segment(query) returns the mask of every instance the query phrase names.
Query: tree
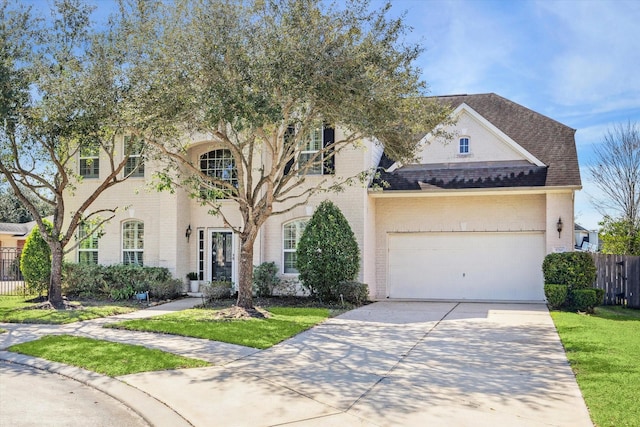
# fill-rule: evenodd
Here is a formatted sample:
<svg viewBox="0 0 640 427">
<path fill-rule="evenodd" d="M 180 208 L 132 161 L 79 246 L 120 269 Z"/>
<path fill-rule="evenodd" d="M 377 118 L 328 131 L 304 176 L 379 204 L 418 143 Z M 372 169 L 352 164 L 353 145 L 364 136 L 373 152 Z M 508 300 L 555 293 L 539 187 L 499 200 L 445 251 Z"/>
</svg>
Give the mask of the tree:
<svg viewBox="0 0 640 427">
<path fill-rule="evenodd" d="M 626 243 L 625 253 L 632 250 L 633 242 L 637 241 L 640 227 L 640 128 L 637 123 L 629 121 L 625 124 L 617 124 L 607 131 L 601 144 L 595 147 L 595 163 L 590 171 L 592 180 L 601 191 L 606 195 L 606 199 L 595 203 L 604 216 L 605 237 L 609 229 L 617 239 L 622 238 Z M 608 211 L 613 211 L 619 215 L 610 215 Z"/>
<path fill-rule="evenodd" d="M 628 220 L 620 219 L 615 219 L 606 215 L 600 223 L 600 229 L 599 238 L 602 243 L 602 253 L 609 254 L 631 255 L 640 256 L 640 227 L 634 227 Z M 632 232 L 628 231 L 635 230 Z"/>
<path fill-rule="evenodd" d="M 228 1 L 189 0 L 166 6 L 144 16 L 131 14 L 128 26 L 142 31 L 135 48 L 145 52 L 151 96 L 142 96 L 148 102 L 140 108 L 146 118 L 161 117 L 177 127 L 206 135 L 213 149 L 226 150 L 233 160 L 225 174 L 214 175 L 204 172 L 188 156 L 189 138 L 160 138 L 152 132 L 145 134 L 145 140 L 154 145 L 167 165 L 158 182 L 158 188 L 172 190 L 179 185 L 210 208 L 211 214 L 220 215 L 240 238 L 240 249 L 238 306 L 252 307 L 253 246 L 259 230 L 269 217 L 287 212 L 306 203 L 316 193 L 339 190 L 365 176 L 339 177 L 332 173 L 332 160 L 338 152 L 366 137 L 376 138 L 390 156 L 398 160 L 413 158 L 418 136 L 448 120 L 450 110 L 423 97 L 427 88 L 412 63 L 421 52 L 421 47 L 406 44 L 402 39 L 407 29 L 402 19 L 388 19 L 389 3 L 377 11 L 370 11 L 368 2 L 353 0 L 342 6 L 311 0 L 257 0 L 244 2 Z M 221 200 L 233 200 L 242 215 L 241 224 L 233 223 L 221 208 Z M 314 146 L 313 154 L 305 150 L 317 129 L 326 128 L 330 139 Z M 319 171 L 330 173 L 312 181 L 307 177 Z M 331 133 L 338 125 L 344 132 Z"/>
<path fill-rule="evenodd" d="M 122 171 L 130 158 L 128 149 L 117 154 L 123 132 L 137 133 L 139 121 L 132 119 L 137 113 L 137 72 L 135 56 L 138 52 L 126 50 L 127 30 L 117 19 L 112 20 L 104 31 L 94 31 L 90 25 L 90 8 L 79 0 L 60 0 L 55 2 L 50 22 L 35 17 L 29 8 L 19 7 L 10 8 L 8 2 L 4 0 L 0 6 L 0 171 L 20 202 L 32 215 L 51 250 L 51 277 L 48 294 L 49 302 L 55 307 L 63 306 L 61 287 L 62 260 L 65 253 L 81 242 L 69 246 L 79 225 L 87 225 L 89 229 L 86 235 L 90 235 L 114 215 L 116 208 L 91 211 L 91 205 L 102 192 L 128 178 Z M 76 185 L 84 179 L 78 167 L 78 155 L 88 152 L 100 161 L 100 172 L 92 191 L 73 213 L 65 211 L 65 199 L 74 196 Z M 53 216 L 52 227 L 46 228 L 43 219 L 44 211 L 39 208 L 41 204 L 49 205 Z"/>
<path fill-rule="evenodd" d="M 328 200 L 320 204 L 307 224 L 301 237 L 296 250 L 297 257 L 296 266 L 299 272 L 299 277 L 304 287 L 310 290 L 312 294 L 325 301 L 337 299 L 335 290 L 337 285 L 344 281 L 350 281 L 355 279 L 359 270 L 360 255 L 359 248 L 352 230 L 348 222 L 338 207 Z"/>
<path fill-rule="evenodd" d="M 11 188 L 6 185 L 0 185 L 0 222 L 15 223 L 23 223 L 33 221 L 33 217 L 27 209 L 22 204 Z M 50 206 L 33 196 L 33 194 L 25 190 L 23 194 L 30 199 L 31 203 L 35 206 L 42 217 L 45 217 L 52 214 L 52 210 Z"/>
</svg>

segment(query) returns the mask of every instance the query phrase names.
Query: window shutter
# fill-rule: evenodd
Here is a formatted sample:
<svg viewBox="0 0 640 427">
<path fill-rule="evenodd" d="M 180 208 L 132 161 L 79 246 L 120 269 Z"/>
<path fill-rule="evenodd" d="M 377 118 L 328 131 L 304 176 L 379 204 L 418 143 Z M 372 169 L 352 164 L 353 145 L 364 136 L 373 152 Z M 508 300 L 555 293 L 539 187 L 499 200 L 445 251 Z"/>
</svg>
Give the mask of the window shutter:
<svg viewBox="0 0 640 427">
<path fill-rule="evenodd" d="M 285 132 L 284 137 L 284 141 L 285 153 L 289 144 L 293 143 L 295 134 L 295 126 L 290 125 Z M 286 164 L 284 170 L 284 176 L 288 175 L 293 167 L 295 162 L 295 158 L 291 158 Z"/>
<path fill-rule="evenodd" d="M 332 147 L 324 152 L 323 174 L 335 174 L 335 156 L 333 156 L 334 148 Z M 330 127 L 325 124 L 323 131 L 323 149 L 334 143 L 335 139 L 335 133 L 334 128 Z"/>
</svg>

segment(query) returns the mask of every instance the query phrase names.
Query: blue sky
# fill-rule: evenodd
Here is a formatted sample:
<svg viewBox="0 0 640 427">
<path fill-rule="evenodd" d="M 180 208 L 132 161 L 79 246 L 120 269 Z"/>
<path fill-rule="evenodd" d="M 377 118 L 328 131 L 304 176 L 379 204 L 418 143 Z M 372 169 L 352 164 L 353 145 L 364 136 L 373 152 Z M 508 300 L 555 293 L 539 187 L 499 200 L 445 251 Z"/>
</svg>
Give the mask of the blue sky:
<svg viewBox="0 0 640 427">
<path fill-rule="evenodd" d="M 488 93 L 493 92 L 556 120 L 576 130 L 576 140 L 584 190 L 577 193 L 575 207 L 577 222 L 590 229 L 596 229 L 601 216 L 591 205 L 590 197 L 601 197 L 589 178 L 588 168 L 593 161 L 593 146 L 601 141 L 606 130 L 615 123 L 640 120 L 640 2 L 619 0 L 544 0 L 540 1 L 474 0 L 394 0 L 392 11 L 396 15 L 406 10 L 406 22 L 414 29 L 408 41 L 421 43 L 426 49 L 417 63 L 433 95 Z"/>
<path fill-rule="evenodd" d="M 406 21 L 414 30 L 406 37 L 409 42 L 422 44 L 425 50 L 417 63 L 432 95 L 469 94 L 493 92 L 556 120 L 576 130 L 576 140 L 584 190 L 577 193 L 575 207 L 577 222 L 590 229 L 596 229 L 601 216 L 591 205 L 590 198 L 601 196 L 589 179 L 588 167 L 593 162 L 593 146 L 601 141 L 606 130 L 616 123 L 640 120 L 640 2 L 622 0 L 392 0 L 391 16 L 397 16 L 406 11 Z M 103 20 L 113 8 L 113 0 L 96 0 L 97 9 L 93 17 L 98 21 Z M 52 0 L 26 0 L 37 8 L 47 8 Z M 373 7 L 382 4 L 382 0 L 372 0 Z"/>
</svg>

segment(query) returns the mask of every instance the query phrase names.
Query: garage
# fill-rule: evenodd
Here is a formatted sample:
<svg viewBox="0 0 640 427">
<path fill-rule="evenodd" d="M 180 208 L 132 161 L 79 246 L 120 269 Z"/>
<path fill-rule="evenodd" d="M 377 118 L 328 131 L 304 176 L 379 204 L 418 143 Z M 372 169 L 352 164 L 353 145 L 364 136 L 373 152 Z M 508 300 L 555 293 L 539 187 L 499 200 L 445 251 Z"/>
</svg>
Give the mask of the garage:
<svg viewBox="0 0 640 427">
<path fill-rule="evenodd" d="M 422 233 L 388 233 L 388 298 L 409 299 L 520 301 L 544 301 L 543 278 L 541 267 L 545 254 L 545 239 L 543 232 L 426 232 Z"/>
</svg>

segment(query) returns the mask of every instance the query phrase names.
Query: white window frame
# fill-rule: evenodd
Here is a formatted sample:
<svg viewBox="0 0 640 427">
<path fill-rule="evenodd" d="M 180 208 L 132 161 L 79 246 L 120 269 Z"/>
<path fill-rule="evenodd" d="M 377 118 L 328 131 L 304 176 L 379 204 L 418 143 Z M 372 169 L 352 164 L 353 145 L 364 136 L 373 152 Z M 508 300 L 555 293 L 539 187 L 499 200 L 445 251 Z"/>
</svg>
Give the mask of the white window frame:
<svg viewBox="0 0 640 427">
<path fill-rule="evenodd" d="M 467 136 L 463 136 L 459 138 L 458 147 L 458 154 L 463 155 L 468 155 L 471 153 L 470 148 L 470 138 Z M 465 147 L 467 151 L 463 151 L 463 147 Z M 463 146 L 463 141 L 467 141 L 466 142 Z"/>
<path fill-rule="evenodd" d="M 323 175 L 324 171 L 324 152 L 315 161 L 315 165 L 312 167 L 304 170 L 304 166 L 309 159 L 313 158 L 316 154 L 324 149 L 324 126 L 321 125 L 313 127 L 309 136 L 302 141 L 302 146 L 298 158 L 298 168 L 301 172 L 299 173 L 306 175 Z"/>
<path fill-rule="evenodd" d="M 300 273 L 293 266 L 292 270 L 287 271 L 287 254 L 294 254 L 294 258 L 297 251 L 297 246 L 304 230 L 310 218 L 306 217 L 302 218 L 298 218 L 284 223 L 282 227 L 282 274 L 296 275 Z M 288 239 L 287 230 L 289 226 L 296 226 L 295 247 L 291 248 L 291 239 Z"/>
<path fill-rule="evenodd" d="M 100 170 L 99 158 L 100 152 L 100 147 L 97 143 L 82 147 L 79 151 L 79 156 L 78 171 L 79 175 L 86 179 L 90 179 L 99 178 Z M 86 173 L 89 169 L 92 173 Z M 83 169 L 83 164 L 85 165 Z"/>
<path fill-rule="evenodd" d="M 122 222 L 122 264 L 131 264 L 144 265 L 144 221 L 133 219 Z M 125 227 L 129 224 L 137 225 L 133 230 L 134 236 L 129 237 L 125 234 L 129 231 Z M 135 262 L 130 262 L 131 255 L 124 255 L 128 253 L 131 253 Z M 128 247 L 128 241 L 133 242 L 133 247 Z M 143 235 L 140 237 L 140 232 Z"/>
<path fill-rule="evenodd" d="M 140 141 L 140 150 L 135 153 L 130 153 L 128 157 L 127 162 L 124 168 L 124 175 L 132 178 L 145 176 L 145 167 L 144 160 L 142 157 L 142 151 L 143 141 Z M 124 136 L 123 147 L 123 152 L 126 153 L 129 151 L 128 146 L 131 142 L 132 136 L 128 135 Z"/>
<path fill-rule="evenodd" d="M 238 181 L 237 166 L 235 163 L 235 159 L 230 150 L 223 148 L 210 150 L 203 153 L 198 156 L 200 171 L 206 175 L 219 180 L 227 182 L 236 188 L 238 187 Z M 209 165 L 205 168 L 202 167 L 203 162 L 213 162 L 215 167 L 209 167 Z M 231 161 L 231 168 L 229 171 L 229 165 L 224 165 L 222 164 L 227 161 Z M 209 157 L 210 153 L 215 153 L 217 157 Z M 216 167 L 215 163 L 219 163 L 224 167 Z M 220 152 L 222 156 L 218 157 Z"/>
<path fill-rule="evenodd" d="M 81 241 L 78 247 L 78 263 L 91 264 L 98 264 L 99 256 L 99 238 L 97 232 L 95 232 L 90 236 Z M 91 226 L 85 224 L 78 227 L 78 238 L 83 239 L 87 234 L 88 228 Z M 81 259 L 83 254 L 89 254 L 91 261 L 89 262 L 83 262 Z"/>
</svg>

